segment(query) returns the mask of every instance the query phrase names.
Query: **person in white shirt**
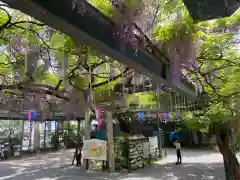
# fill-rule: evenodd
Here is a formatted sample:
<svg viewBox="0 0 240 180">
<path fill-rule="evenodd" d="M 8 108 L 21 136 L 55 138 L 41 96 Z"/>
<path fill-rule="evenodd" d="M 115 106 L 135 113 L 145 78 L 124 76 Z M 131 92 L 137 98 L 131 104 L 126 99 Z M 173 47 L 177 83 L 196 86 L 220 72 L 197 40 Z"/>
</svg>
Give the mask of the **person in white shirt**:
<svg viewBox="0 0 240 180">
<path fill-rule="evenodd" d="M 173 143 L 175 146 L 176 147 L 177 159 L 176 165 L 181 164 L 182 164 L 181 150 L 181 144 L 177 141 L 179 140 L 176 141 Z"/>
<path fill-rule="evenodd" d="M 66 148 L 64 144 L 65 143 L 61 143 L 60 145 L 61 149 L 60 154 L 60 167 L 62 168 L 66 163 L 66 151 L 65 150 Z"/>
</svg>

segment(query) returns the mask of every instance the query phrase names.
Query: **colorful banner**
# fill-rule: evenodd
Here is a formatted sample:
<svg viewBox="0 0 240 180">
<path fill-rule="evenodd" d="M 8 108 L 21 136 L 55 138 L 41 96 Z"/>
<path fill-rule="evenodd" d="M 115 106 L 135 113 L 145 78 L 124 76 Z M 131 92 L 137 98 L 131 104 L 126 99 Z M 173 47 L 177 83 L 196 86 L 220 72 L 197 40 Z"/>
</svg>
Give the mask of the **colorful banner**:
<svg viewBox="0 0 240 180">
<path fill-rule="evenodd" d="M 96 132 L 96 138 L 100 140 L 106 140 L 107 137 L 106 136 L 107 133 L 106 132 L 103 128 L 102 129 L 98 129 Z"/>
<path fill-rule="evenodd" d="M 36 113 L 33 111 L 28 111 L 28 120 L 32 120 L 36 117 Z"/>
<path fill-rule="evenodd" d="M 143 121 L 143 112 L 139 112 L 138 115 L 138 119 L 141 121 Z"/>
<path fill-rule="evenodd" d="M 40 114 L 38 114 L 34 111 L 28 111 L 28 120 L 33 120 L 37 117 L 40 117 Z"/>
<path fill-rule="evenodd" d="M 101 123 L 101 116 L 102 110 L 103 109 L 99 108 L 95 110 L 96 118 L 98 121 L 98 129 L 100 129 Z"/>
<path fill-rule="evenodd" d="M 85 159 L 98 160 L 107 160 L 107 141 L 95 139 L 91 139 L 89 140 L 84 140 L 84 144 L 83 148 L 84 152 L 84 157 Z"/>
</svg>

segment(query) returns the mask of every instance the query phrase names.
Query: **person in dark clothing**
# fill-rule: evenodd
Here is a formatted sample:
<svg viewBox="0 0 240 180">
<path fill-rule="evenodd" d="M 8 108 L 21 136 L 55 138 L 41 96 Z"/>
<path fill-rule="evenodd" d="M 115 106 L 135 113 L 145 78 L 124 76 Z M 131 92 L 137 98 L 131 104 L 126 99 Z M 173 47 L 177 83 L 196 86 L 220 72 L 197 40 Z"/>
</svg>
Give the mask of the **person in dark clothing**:
<svg viewBox="0 0 240 180">
<path fill-rule="evenodd" d="M 77 144 L 74 154 L 73 161 L 72 159 L 72 164 L 73 166 L 76 158 L 77 161 L 77 155 L 80 149 L 81 150 L 83 147 L 83 143 L 81 139 L 79 142 L 79 144 Z M 80 138 L 82 138 L 81 136 Z"/>
<path fill-rule="evenodd" d="M 79 152 L 80 150 L 80 154 L 83 146 L 83 145 L 81 142 L 76 148 L 74 154 L 73 161 L 72 159 L 72 164 L 73 166 L 76 159 L 77 161 L 77 155 Z"/>
<path fill-rule="evenodd" d="M 0 148 L 0 160 L 3 160 L 4 158 L 4 153 L 3 149 Z"/>
<path fill-rule="evenodd" d="M 76 154 L 77 167 L 81 167 L 81 157 L 82 159 L 81 149 L 79 149 L 77 155 Z"/>
<path fill-rule="evenodd" d="M 74 154 L 73 160 L 72 161 L 72 165 L 74 165 L 74 162 L 77 156 L 77 153 L 78 149 L 76 147 Z"/>
</svg>

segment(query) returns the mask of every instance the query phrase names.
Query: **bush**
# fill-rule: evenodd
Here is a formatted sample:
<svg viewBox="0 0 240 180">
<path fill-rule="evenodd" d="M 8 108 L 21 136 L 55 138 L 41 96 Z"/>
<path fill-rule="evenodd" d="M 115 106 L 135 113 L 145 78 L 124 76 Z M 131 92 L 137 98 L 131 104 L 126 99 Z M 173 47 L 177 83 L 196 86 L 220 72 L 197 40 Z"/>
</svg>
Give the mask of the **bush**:
<svg viewBox="0 0 240 180">
<path fill-rule="evenodd" d="M 116 158 L 116 162 L 119 162 L 121 167 L 127 168 L 128 166 L 128 152 L 129 154 L 128 150 L 129 150 L 128 144 L 128 140 L 129 134 L 123 133 L 125 134 L 120 134 L 122 135 L 115 138 L 114 139 L 114 144 L 116 157 L 114 158 Z"/>
</svg>

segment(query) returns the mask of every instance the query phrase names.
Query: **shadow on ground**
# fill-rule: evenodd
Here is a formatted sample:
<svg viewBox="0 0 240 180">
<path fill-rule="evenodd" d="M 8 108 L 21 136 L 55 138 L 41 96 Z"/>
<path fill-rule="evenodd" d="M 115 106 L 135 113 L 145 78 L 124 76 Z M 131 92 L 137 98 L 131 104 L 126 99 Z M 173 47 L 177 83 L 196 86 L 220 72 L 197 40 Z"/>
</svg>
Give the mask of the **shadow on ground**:
<svg viewBox="0 0 240 180">
<path fill-rule="evenodd" d="M 176 157 L 176 153 L 174 149 L 169 149 L 168 152 L 169 156 L 164 160 L 162 160 L 157 163 L 145 168 L 134 171 L 130 173 L 122 172 L 111 175 L 105 172 L 97 171 L 89 171 L 87 172 L 83 169 L 77 169 L 75 166 L 69 165 L 63 168 L 59 168 L 59 153 L 53 153 L 37 156 L 39 157 L 30 157 L 22 159 L 0 162 L 0 180 L 107 180 L 105 179 L 114 180 L 224 180 L 224 171 L 221 154 L 209 151 L 183 150 L 183 165 L 175 165 Z M 67 154 L 67 164 L 71 164 L 73 152 L 69 151 Z"/>
<path fill-rule="evenodd" d="M 188 163 L 180 165 L 176 165 L 173 163 L 169 163 L 167 164 L 156 164 L 141 170 L 128 175 L 128 179 L 129 178 L 133 180 L 147 180 L 145 179 L 154 180 L 224 180 L 224 173 L 223 164 L 221 163 L 213 163 L 209 164 L 197 163 Z M 124 178 L 123 178 L 122 180 L 128 180 Z"/>
<path fill-rule="evenodd" d="M 223 167 L 222 163 L 209 164 L 195 163 L 197 164 L 189 163 L 180 165 L 170 164 L 171 163 L 162 165 L 156 164 L 149 167 L 128 173 L 124 172 L 115 174 L 110 176 L 110 175 L 104 172 L 98 172 L 94 171 L 87 172 L 82 169 L 78 169 L 73 166 L 67 166 L 63 168 L 57 167 L 53 167 L 49 164 L 46 168 L 27 168 L 19 173 L 12 170 L 7 173 L 6 171 L 4 172 L 0 171 L 0 180 L 4 179 L 7 180 L 53 180 L 76 180 L 74 179 L 83 180 L 103 180 L 107 179 L 116 180 L 174 180 L 224 180 L 224 174 Z"/>
</svg>

